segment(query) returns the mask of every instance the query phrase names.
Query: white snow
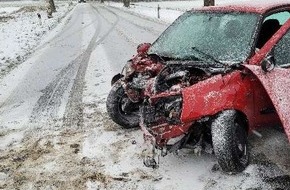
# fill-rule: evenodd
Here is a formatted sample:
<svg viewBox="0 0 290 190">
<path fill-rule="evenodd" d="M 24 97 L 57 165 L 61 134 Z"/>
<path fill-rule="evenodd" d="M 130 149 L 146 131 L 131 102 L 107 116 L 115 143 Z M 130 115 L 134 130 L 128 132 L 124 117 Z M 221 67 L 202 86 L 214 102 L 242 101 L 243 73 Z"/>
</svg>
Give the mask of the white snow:
<svg viewBox="0 0 290 190">
<path fill-rule="evenodd" d="M 6 3 L 0 2 L 0 37 L 1 41 L 0 58 L 0 79 L 4 73 L 8 72 L 26 59 L 32 51 L 32 50 L 36 48 L 40 41 L 44 40 L 45 35 L 54 28 L 72 7 L 70 2 L 62 2 L 56 4 L 57 8 L 57 12 L 53 14 L 53 18 L 49 19 L 47 17 L 46 11 L 46 7 L 44 2 L 30 2 L 22 1 L 24 2 Z M 1 17 L 9 17 L 3 22 L 1 22 Z M 38 18 L 37 13 L 41 14 L 41 19 Z M 14 7 L 9 7 L 10 4 Z"/>
<path fill-rule="evenodd" d="M 19 7 L 3 7 L 1 8 L 0 9 L 0 14 L 1 16 L 11 14 L 11 13 L 15 12 L 21 8 Z"/>
<path fill-rule="evenodd" d="M 108 2 L 105 3 L 108 4 L 106 5 L 120 8 L 120 9 L 132 12 L 136 14 L 142 15 L 155 20 L 158 20 L 157 8 L 157 4 L 156 2 L 144 3 L 146 2 L 140 3 L 135 3 L 129 8 L 125 8 L 122 3 Z M 172 22 L 182 14 L 185 10 L 179 10 L 169 9 L 165 9 L 161 8 L 160 13 L 160 18 L 159 20 L 170 23 Z M 172 3 L 174 2 L 169 2 Z"/>
<path fill-rule="evenodd" d="M 24 131 L 19 131 L 15 132 L 11 132 L 10 134 L 6 135 L 5 136 L 0 138 L 0 151 L 7 147 L 8 146 L 10 146 L 14 144 L 12 143 L 16 143 L 22 140 L 24 133 Z"/>
<path fill-rule="evenodd" d="M 99 103 L 94 101 L 101 101 L 99 100 L 105 101 L 109 92 L 111 89 L 111 78 L 114 74 L 110 64 L 107 64 L 110 62 L 102 45 L 99 45 L 92 53 L 90 60 L 90 62 L 87 73 L 86 74 L 86 82 L 87 80 L 86 86 L 91 87 L 96 87 L 95 89 L 93 88 L 87 88 L 85 97 L 82 102 L 89 104 L 90 103 L 95 103 L 99 106 L 103 106 L 99 108 L 102 110 L 105 110 L 105 104 L 100 104 Z M 100 90 L 95 91 L 97 90 L 96 89 L 102 89 Z M 98 97 L 97 99 L 95 98 Z"/>
<path fill-rule="evenodd" d="M 105 2 L 108 6 L 112 6 L 138 14 L 143 15 L 150 18 L 166 22 L 171 23 L 177 18 L 184 12 L 188 10 L 190 10 L 194 8 L 199 8 L 203 7 L 203 0 L 193 0 L 189 1 L 167 1 L 145 2 L 132 2 L 130 7 L 128 8 L 123 7 L 123 4 L 109 1 L 105 1 Z M 279 3 L 284 1 L 289 2 L 288 0 L 273 0 L 265 2 L 264 0 L 257 0 L 253 1 L 249 0 L 215 0 L 215 5 L 219 6 L 228 5 L 240 5 L 255 4 L 255 5 L 271 3 L 275 2 Z M 157 9 L 158 5 L 160 8 L 160 18 L 158 19 L 157 14 L 158 16 Z"/>
</svg>

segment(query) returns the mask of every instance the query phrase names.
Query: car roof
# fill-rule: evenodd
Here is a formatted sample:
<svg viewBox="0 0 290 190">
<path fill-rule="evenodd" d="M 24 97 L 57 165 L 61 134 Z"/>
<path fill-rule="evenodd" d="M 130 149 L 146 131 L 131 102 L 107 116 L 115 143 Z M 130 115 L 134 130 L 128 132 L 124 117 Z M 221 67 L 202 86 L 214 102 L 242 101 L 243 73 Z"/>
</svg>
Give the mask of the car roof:
<svg viewBox="0 0 290 190">
<path fill-rule="evenodd" d="M 247 2 L 247 4 L 246 5 L 240 4 L 235 3 L 235 5 L 231 5 L 215 6 L 211 6 L 205 7 L 198 9 L 192 9 L 192 11 L 202 11 L 227 12 L 245 12 L 254 13 L 263 14 L 271 10 L 273 10 L 285 7 L 286 8 L 287 6 L 290 10 L 290 3 L 289 1 L 273 2 L 267 2 L 263 3 L 259 2 L 256 2 L 253 0 L 253 2 Z"/>
</svg>

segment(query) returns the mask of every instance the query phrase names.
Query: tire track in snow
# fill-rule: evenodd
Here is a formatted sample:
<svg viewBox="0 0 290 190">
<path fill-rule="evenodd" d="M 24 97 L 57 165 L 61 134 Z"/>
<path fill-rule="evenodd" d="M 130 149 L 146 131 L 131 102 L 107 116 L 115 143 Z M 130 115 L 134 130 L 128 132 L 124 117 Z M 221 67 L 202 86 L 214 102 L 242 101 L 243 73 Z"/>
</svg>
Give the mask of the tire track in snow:
<svg viewBox="0 0 290 190">
<path fill-rule="evenodd" d="M 30 117 L 30 122 L 35 122 L 36 123 L 40 121 L 43 122 L 47 122 L 52 121 L 58 118 L 58 114 L 63 98 L 68 90 L 71 89 L 72 93 L 77 91 L 72 83 L 73 78 L 76 84 L 76 81 L 80 80 L 78 76 L 80 71 L 84 67 L 86 68 L 92 47 L 98 36 L 100 34 L 101 24 L 99 17 L 95 17 L 97 18 L 93 20 L 95 22 L 89 25 L 98 23 L 97 29 L 88 46 L 87 49 L 68 65 L 68 66 L 61 70 L 54 80 L 43 90 L 43 94 L 38 100 L 36 104 L 33 109 L 32 113 Z M 69 98 L 75 97 L 70 94 Z M 65 111 L 69 110 L 67 107 Z M 75 101 L 78 102 L 80 101 Z"/>
<path fill-rule="evenodd" d="M 107 7 L 102 6 L 102 8 L 107 10 L 107 11 L 112 13 L 113 14 L 118 15 L 122 20 L 137 27 L 138 28 L 150 33 L 154 35 L 159 36 L 169 25 L 170 24 L 161 23 L 146 19 L 142 17 L 134 15 L 135 14 L 130 14 L 130 12 L 126 12 L 119 9 L 112 10 L 110 10 L 115 8 L 111 7 L 110 8 L 112 9 L 110 9 Z M 123 16 L 115 12 L 118 11 L 123 12 L 123 14 L 126 14 L 132 17 L 135 17 L 143 21 L 149 22 L 147 21 L 149 21 L 155 25 L 159 25 L 162 29 L 159 30 L 152 26 L 148 27 L 140 24 L 144 22 L 137 22 L 133 20 L 128 19 L 128 17 Z"/>
<path fill-rule="evenodd" d="M 87 69 L 90 57 L 90 56 L 93 51 L 113 30 L 116 26 L 119 21 L 119 17 L 116 17 L 116 19 L 108 30 L 98 41 L 97 38 L 98 38 L 101 28 L 101 24 L 98 28 L 98 32 L 95 33 L 89 45 L 86 50 L 83 54 L 81 62 L 82 63 L 79 68 L 69 98 L 69 100 L 66 107 L 64 117 L 64 125 L 67 126 L 83 126 L 83 107 L 82 100 L 84 85 L 85 74 Z M 97 8 L 92 6 L 92 7 L 95 11 L 96 15 L 99 19 L 100 21 L 100 14 Z"/>
<path fill-rule="evenodd" d="M 46 122 L 57 117 L 58 108 L 61 106 L 61 100 L 63 97 L 71 82 L 71 78 L 73 78 L 75 74 L 75 70 L 77 69 L 81 56 L 80 56 L 76 59 L 65 68 L 56 76 L 55 80 L 50 83 L 44 90 L 42 90 L 43 95 L 39 98 L 34 108 L 30 117 L 30 122 L 40 122 L 38 121 Z"/>
<path fill-rule="evenodd" d="M 125 27 L 118 25 L 115 28 L 115 30 L 118 34 L 124 38 L 130 43 L 134 46 L 136 46 L 140 44 L 140 39 L 138 39 L 129 34 L 126 30 L 122 29 Z M 105 14 L 109 13 L 109 14 L 113 15 L 120 20 L 120 17 L 122 21 L 122 17 L 113 11 L 103 6 L 100 6 L 103 12 L 104 13 L 100 14 L 107 22 L 113 24 L 113 22 L 105 16 Z M 136 27 L 147 32 L 149 32 L 153 34 L 153 35 L 157 37 L 159 34 L 158 35 L 152 32 L 147 30 L 149 28 L 145 28 L 139 25 L 136 26 L 135 24 L 128 20 L 127 19 L 127 23 L 131 24 Z M 106 10 L 106 13 L 105 12 Z"/>
<path fill-rule="evenodd" d="M 53 37 L 50 41 L 45 43 L 39 47 L 39 49 L 44 48 L 46 45 L 51 44 L 49 45 L 54 45 L 58 43 L 66 40 L 70 37 L 79 33 L 83 30 L 89 27 L 97 22 L 99 18 L 94 19 L 89 23 L 84 25 L 77 30 L 72 32 L 70 31 L 73 26 L 77 24 L 77 18 L 80 14 L 79 13 L 75 15 L 74 16 L 70 15 L 65 22 L 66 22 L 65 25 L 67 25 L 69 21 L 71 24 L 67 26 L 67 27 L 62 30 L 62 33 L 69 33 L 64 36 L 59 34 Z"/>
</svg>

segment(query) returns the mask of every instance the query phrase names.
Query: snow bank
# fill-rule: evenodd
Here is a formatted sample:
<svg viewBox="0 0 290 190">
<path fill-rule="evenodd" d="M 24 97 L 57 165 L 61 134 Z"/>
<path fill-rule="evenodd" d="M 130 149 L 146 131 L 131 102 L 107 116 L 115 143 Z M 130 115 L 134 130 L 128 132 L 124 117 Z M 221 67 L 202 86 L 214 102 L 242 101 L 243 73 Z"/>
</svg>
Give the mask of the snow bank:
<svg viewBox="0 0 290 190">
<path fill-rule="evenodd" d="M 140 15 L 153 19 L 160 20 L 169 23 L 173 22 L 173 21 L 181 15 L 184 11 L 184 10 L 164 9 L 161 5 L 160 14 L 160 18 L 158 19 L 157 9 L 158 3 L 156 2 L 147 3 L 143 2 L 138 3 L 134 3 L 128 8 L 123 7 L 123 4 L 121 3 L 110 2 L 106 2 L 107 5 L 110 6 L 114 7 Z"/>
<path fill-rule="evenodd" d="M 152 18 L 157 19 L 158 19 L 157 7 L 159 6 L 160 8 L 160 16 L 159 20 L 169 23 L 171 23 L 183 13 L 188 10 L 190 10 L 193 8 L 199 8 L 203 7 L 203 0 L 193 0 L 191 1 L 167 1 L 145 2 L 136 2 L 130 4 L 132 5 L 128 8 L 123 7 L 123 3 L 110 2 L 110 1 L 106 2 L 107 5 L 119 8 L 124 10 L 129 11 Z M 276 2 L 280 4 L 281 0 L 272 0 L 268 2 L 266 2 L 263 0 L 257 0 L 253 1 L 249 0 L 241 0 L 237 1 L 229 0 L 216 0 L 214 4 L 218 6 L 227 5 L 247 5 L 247 3 L 255 4 L 258 5 L 262 3 L 269 3 Z"/>
</svg>

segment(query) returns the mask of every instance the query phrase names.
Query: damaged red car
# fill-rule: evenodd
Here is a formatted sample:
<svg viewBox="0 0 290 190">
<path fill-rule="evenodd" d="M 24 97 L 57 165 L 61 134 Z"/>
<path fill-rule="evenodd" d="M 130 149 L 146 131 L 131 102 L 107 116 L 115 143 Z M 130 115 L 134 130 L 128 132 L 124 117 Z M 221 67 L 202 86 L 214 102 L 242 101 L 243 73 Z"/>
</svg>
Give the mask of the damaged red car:
<svg viewBox="0 0 290 190">
<path fill-rule="evenodd" d="M 157 55 L 165 61 L 166 65 L 155 78 L 150 81 L 145 90 L 145 100 L 141 108 L 141 125 L 148 147 L 145 152 L 145 165 L 154 167 L 158 164 L 156 160 L 157 152 L 159 149 L 162 155 L 185 147 L 198 148 L 207 143 L 211 145 L 222 170 L 228 173 L 237 173 L 243 171 L 248 164 L 249 160 L 248 134 L 259 127 L 281 125 L 290 140 L 290 55 L 289 51 L 290 43 L 290 4 L 265 4 L 257 6 L 239 6 L 209 7 L 188 11 L 181 16 L 152 44 L 147 53 Z"/>
</svg>

